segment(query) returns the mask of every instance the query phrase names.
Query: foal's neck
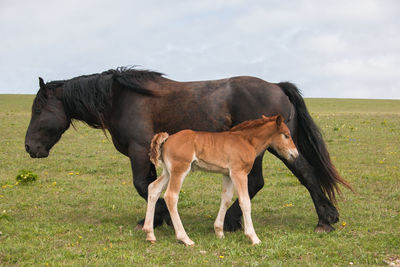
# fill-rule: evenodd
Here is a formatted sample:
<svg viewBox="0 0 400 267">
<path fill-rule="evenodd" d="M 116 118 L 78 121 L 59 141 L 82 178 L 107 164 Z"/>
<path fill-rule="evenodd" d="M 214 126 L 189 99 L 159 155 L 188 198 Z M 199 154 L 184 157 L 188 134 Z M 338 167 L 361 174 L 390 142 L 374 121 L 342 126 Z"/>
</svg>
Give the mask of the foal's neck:
<svg viewBox="0 0 400 267">
<path fill-rule="evenodd" d="M 256 127 L 245 129 L 238 131 L 242 137 L 246 139 L 254 148 L 256 150 L 257 154 L 261 153 L 263 151 L 271 145 L 271 137 L 276 133 L 276 129 L 275 127 L 271 127 L 271 125 L 270 125 L 263 124 Z M 269 124 L 273 122 L 268 123 Z"/>
</svg>

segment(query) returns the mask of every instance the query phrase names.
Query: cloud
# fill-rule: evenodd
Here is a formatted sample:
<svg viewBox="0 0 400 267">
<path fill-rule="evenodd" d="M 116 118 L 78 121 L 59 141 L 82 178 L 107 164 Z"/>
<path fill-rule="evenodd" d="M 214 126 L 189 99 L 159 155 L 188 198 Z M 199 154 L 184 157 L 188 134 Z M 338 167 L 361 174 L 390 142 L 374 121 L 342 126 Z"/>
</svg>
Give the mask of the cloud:
<svg viewBox="0 0 400 267">
<path fill-rule="evenodd" d="M 319 1 L 313 0 L 291 1 L 251 1 L 237 0 L 233 1 L 221 0 L 189 1 L 176 0 L 166 1 L 81 1 L 75 0 L 60 2 L 47 0 L 37 1 L 17 1 L 3 0 L 0 5 L 0 34 L 7 37 L 0 43 L 0 93 L 34 93 L 37 89 L 37 77 L 42 76 L 48 80 L 67 79 L 75 76 L 102 71 L 119 66 L 136 64 L 166 73 L 170 78 L 184 81 L 191 80 L 215 79 L 239 75 L 251 75 L 275 82 L 290 80 L 302 88 L 306 97 L 349 97 L 400 98 L 399 78 L 400 60 L 400 38 L 398 31 L 400 22 L 396 13 L 400 6 L 398 1 L 359 0 L 353 1 Z M 388 92 L 382 95 L 382 88 L 387 88 Z"/>
</svg>

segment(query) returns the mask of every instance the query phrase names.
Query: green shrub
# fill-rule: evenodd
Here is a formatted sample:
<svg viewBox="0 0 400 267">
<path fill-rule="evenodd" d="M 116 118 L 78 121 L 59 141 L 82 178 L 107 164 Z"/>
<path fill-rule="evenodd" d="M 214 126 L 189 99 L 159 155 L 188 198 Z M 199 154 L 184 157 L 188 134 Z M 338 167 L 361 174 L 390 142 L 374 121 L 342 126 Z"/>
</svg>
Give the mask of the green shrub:
<svg viewBox="0 0 400 267">
<path fill-rule="evenodd" d="M 17 176 L 16 177 L 17 182 L 25 184 L 28 183 L 36 181 L 38 177 L 38 175 L 30 171 L 26 170 L 20 170 Z"/>
</svg>

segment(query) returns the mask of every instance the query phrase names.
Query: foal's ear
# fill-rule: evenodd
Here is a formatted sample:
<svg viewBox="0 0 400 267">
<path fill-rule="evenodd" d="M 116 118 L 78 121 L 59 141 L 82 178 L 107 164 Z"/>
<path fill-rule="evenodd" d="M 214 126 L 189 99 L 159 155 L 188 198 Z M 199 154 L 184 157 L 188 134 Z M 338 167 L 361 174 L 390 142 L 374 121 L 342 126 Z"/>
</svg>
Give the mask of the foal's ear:
<svg viewBox="0 0 400 267">
<path fill-rule="evenodd" d="M 262 119 L 264 119 L 264 120 L 268 118 L 264 115 L 262 115 Z"/>
<path fill-rule="evenodd" d="M 39 83 L 40 89 L 46 89 L 46 86 L 43 79 L 40 77 L 39 78 Z"/>
<path fill-rule="evenodd" d="M 276 119 L 276 123 L 279 128 L 284 120 L 283 116 L 282 115 L 278 115 Z"/>
</svg>

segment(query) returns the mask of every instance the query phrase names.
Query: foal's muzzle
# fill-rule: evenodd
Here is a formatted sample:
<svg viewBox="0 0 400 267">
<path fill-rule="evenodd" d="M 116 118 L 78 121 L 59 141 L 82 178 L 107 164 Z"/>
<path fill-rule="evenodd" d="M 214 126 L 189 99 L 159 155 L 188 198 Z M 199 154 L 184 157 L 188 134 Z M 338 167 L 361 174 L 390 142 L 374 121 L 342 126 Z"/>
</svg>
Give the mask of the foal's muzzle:
<svg viewBox="0 0 400 267">
<path fill-rule="evenodd" d="M 297 149 L 292 149 L 290 150 L 289 151 L 289 159 L 287 160 L 291 161 L 294 161 L 298 158 L 299 154 Z"/>
</svg>

